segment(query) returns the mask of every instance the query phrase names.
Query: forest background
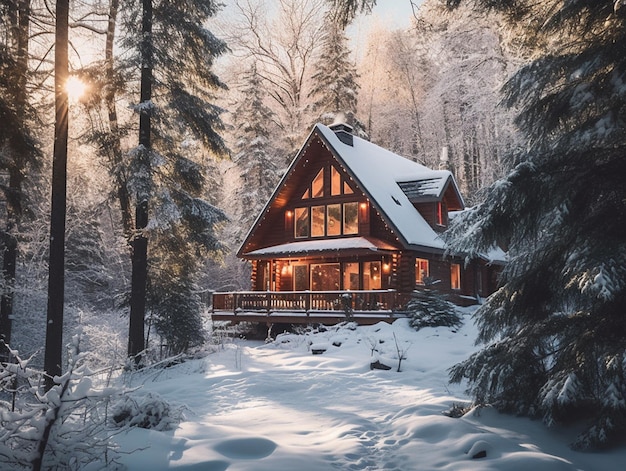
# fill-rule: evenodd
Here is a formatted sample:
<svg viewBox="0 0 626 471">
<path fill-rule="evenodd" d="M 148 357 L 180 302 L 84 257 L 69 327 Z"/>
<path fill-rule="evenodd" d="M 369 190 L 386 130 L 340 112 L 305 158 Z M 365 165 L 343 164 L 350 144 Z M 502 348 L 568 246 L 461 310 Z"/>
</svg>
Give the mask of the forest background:
<svg viewBox="0 0 626 471">
<path fill-rule="evenodd" d="M 321 0 L 246 1 L 228 3 L 224 11 L 213 9 L 205 19 L 216 46 L 205 64 L 212 75 L 210 119 L 217 135 L 208 143 L 179 125 L 181 118 L 164 108 L 160 119 L 171 132 L 160 134 L 165 154 L 177 153 L 185 157 L 172 166 L 179 168 L 182 162 L 197 171 L 196 195 L 214 207 L 217 215 L 209 251 L 179 242 L 185 237 L 177 227 L 180 216 L 170 189 L 186 185 L 164 159 L 160 187 L 148 226 L 151 247 L 147 342 L 174 345 L 176 338 L 166 338 L 174 320 L 160 294 L 166 284 L 186 278 L 185 296 L 195 300 L 190 309 L 201 312 L 208 291 L 248 289 L 250 267 L 233 254 L 314 123 L 345 119 L 372 142 L 430 167 L 449 166 L 454 172 L 469 206 L 481 200 L 481 191 L 507 171 L 506 152 L 517 145 L 511 111 L 498 107 L 500 87 L 522 61 L 522 53 L 502 35 L 497 15 L 478 14 L 463 5 L 451 12 L 436 0 L 413 6 L 409 27 L 397 29 L 388 23 L 359 17 L 344 30 L 328 22 L 329 4 Z M 137 61 L 128 51 L 136 14 L 115 2 L 73 2 L 70 11 L 70 71 L 88 85 L 84 95 L 70 104 L 70 126 L 66 247 L 66 332 L 82 324 L 90 348 L 101 351 L 104 357 L 125 355 L 124 329 L 131 273 L 128 242 L 133 222 L 119 182 L 129 181 L 129 155 L 136 145 L 138 88 Z M 51 150 L 53 118 L 50 45 L 53 18 L 43 2 L 30 3 L 29 55 L 24 120 L 30 124 L 34 160 L 23 165 L 23 207 L 18 220 L 10 203 L 3 204 L 8 233 L 15 233 L 19 244 L 15 284 L 4 288 L 14 294 L 11 345 L 25 355 L 41 353 L 45 329 Z M 15 44 L 10 7 L 3 9 L 3 38 L 7 47 Z M 4 187 L 10 187 L 11 163 L 5 157 Z M 120 9 L 117 23 L 110 24 L 112 8 Z M 206 86 L 198 82 L 188 84 L 192 89 Z M 182 104 L 183 96 L 170 99 Z M 178 239 L 169 235 L 178 230 Z"/>
</svg>

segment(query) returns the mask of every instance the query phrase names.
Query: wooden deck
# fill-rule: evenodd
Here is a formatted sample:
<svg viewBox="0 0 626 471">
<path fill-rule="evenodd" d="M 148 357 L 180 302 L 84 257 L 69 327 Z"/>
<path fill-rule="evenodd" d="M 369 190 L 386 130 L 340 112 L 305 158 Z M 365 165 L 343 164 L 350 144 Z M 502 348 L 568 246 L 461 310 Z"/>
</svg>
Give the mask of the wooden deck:
<svg viewBox="0 0 626 471">
<path fill-rule="evenodd" d="M 284 323 L 295 324 L 335 324 L 345 321 L 353 321 L 363 325 L 371 325 L 382 321 L 391 322 L 406 315 L 403 309 L 411 295 L 389 290 L 373 290 L 369 291 L 291 291 L 285 292 L 257 291 L 218 293 L 212 294 L 212 321 L 250 322 L 272 324 Z"/>
</svg>

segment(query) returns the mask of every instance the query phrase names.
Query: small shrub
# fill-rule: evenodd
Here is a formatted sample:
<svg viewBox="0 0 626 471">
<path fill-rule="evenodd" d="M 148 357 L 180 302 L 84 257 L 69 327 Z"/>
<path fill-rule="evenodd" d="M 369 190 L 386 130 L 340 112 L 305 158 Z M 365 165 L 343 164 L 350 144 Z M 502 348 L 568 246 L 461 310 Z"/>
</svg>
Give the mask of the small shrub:
<svg viewBox="0 0 626 471">
<path fill-rule="evenodd" d="M 415 291 L 407 304 L 407 311 L 410 317 L 409 324 L 417 330 L 426 327 L 437 327 L 441 326 L 448 327 L 457 328 L 462 325 L 462 319 L 456 310 L 454 305 L 447 300 L 442 294 L 432 288 L 433 282 L 431 281 L 426 284 L 425 288 Z"/>
<path fill-rule="evenodd" d="M 129 396 L 125 396 L 112 407 L 111 418 L 111 425 L 118 427 L 128 426 L 161 431 L 173 429 L 182 419 L 180 411 L 171 408 L 169 404 L 157 396 L 152 394 L 148 394 L 139 400 Z"/>
</svg>

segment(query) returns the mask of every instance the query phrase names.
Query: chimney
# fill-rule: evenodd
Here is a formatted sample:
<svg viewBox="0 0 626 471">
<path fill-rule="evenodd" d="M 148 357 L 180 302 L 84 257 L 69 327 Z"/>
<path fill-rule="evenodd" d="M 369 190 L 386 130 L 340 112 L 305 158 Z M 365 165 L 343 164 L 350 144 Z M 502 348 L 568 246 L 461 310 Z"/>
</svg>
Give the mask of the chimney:
<svg viewBox="0 0 626 471">
<path fill-rule="evenodd" d="M 352 135 L 353 128 L 347 124 L 343 123 L 337 123 L 329 126 L 330 129 L 335 132 L 340 141 L 349 146 L 353 146 L 353 133 Z"/>
</svg>

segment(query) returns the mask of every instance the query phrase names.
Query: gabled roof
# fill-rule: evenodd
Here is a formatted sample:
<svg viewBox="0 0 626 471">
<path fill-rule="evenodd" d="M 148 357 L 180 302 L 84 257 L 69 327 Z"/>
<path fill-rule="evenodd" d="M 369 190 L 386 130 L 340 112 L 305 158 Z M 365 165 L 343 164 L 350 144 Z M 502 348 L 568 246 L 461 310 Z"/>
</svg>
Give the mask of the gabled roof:
<svg viewBox="0 0 626 471">
<path fill-rule="evenodd" d="M 377 210 L 383 220 L 398 238 L 399 242 L 406 248 L 420 250 L 440 252 L 445 249 L 445 243 L 439 235 L 426 221 L 414 206 L 410 198 L 417 202 L 441 200 L 445 196 L 454 201 L 453 209 L 463 209 L 464 205 L 452 174 L 446 170 L 434 170 L 393 153 L 355 135 L 350 146 L 349 140 L 341 140 L 335 132 L 328 127 L 318 123 L 313 129 L 268 202 L 248 233 L 238 253 L 241 256 L 262 218 L 270 209 L 301 159 L 307 154 L 307 147 L 317 136 L 336 160 L 370 201 L 371 205 Z"/>
<path fill-rule="evenodd" d="M 432 181 L 430 195 L 440 199 L 448 187 L 452 188 L 455 194 L 460 196 L 451 172 L 444 170 L 434 170 L 389 151 L 354 135 L 352 147 L 341 141 L 331 129 L 318 123 L 312 132 L 318 132 L 326 143 L 333 154 L 366 194 L 372 203 L 379 211 L 384 220 L 405 245 L 415 248 L 444 250 L 445 244 L 441 238 L 419 213 L 399 184 L 405 182 Z M 463 205 L 461 198 L 458 204 Z"/>
</svg>

